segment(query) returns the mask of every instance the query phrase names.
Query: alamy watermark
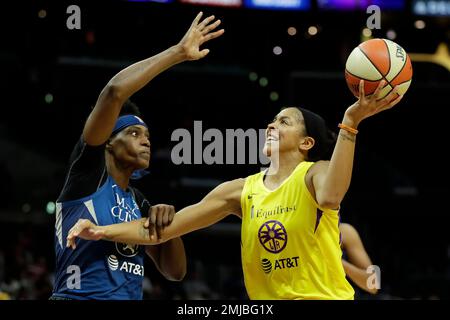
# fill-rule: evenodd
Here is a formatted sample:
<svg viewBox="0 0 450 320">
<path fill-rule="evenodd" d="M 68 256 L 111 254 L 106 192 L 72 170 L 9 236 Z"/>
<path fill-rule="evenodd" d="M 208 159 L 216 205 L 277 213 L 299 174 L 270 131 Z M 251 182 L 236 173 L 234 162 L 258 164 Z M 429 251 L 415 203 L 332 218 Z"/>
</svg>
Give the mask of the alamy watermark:
<svg viewBox="0 0 450 320">
<path fill-rule="evenodd" d="M 70 265 L 67 269 L 66 274 L 68 274 L 69 275 L 66 281 L 67 288 L 70 289 L 81 289 L 81 271 L 79 266 L 77 265 Z"/>
<path fill-rule="evenodd" d="M 381 29 L 381 10 L 379 6 L 375 5 L 371 5 L 367 7 L 366 12 L 367 14 L 371 14 L 368 18 L 366 22 L 366 24 L 367 28 L 372 29 Z"/>
<path fill-rule="evenodd" d="M 66 21 L 66 25 L 69 30 L 71 30 L 75 29 L 80 30 L 81 28 L 81 10 L 79 6 L 77 5 L 71 5 L 67 7 L 66 12 L 68 14 L 70 14 Z"/>
<path fill-rule="evenodd" d="M 272 164 L 278 163 L 279 132 L 275 129 L 271 129 L 266 142 L 266 129 L 256 129 L 252 128 L 245 130 L 240 128 L 236 129 L 226 129 L 222 131 L 215 128 L 210 128 L 204 131 L 202 121 L 194 121 L 193 133 L 184 128 L 179 128 L 173 131 L 171 137 L 171 141 L 178 143 L 171 149 L 171 160 L 175 165 L 186 164 L 205 164 L 209 165 L 220 164 L 258 164 L 265 166 L 272 162 Z"/>
<path fill-rule="evenodd" d="M 366 279 L 366 285 L 368 289 L 380 289 L 381 287 L 381 271 L 379 266 L 375 265 L 371 265 L 367 267 L 366 272 L 366 273 L 371 275 Z"/>
<path fill-rule="evenodd" d="M 66 25 L 69 30 L 75 30 L 73 29 L 80 30 L 81 28 L 81 8 L 77 5 L 69 5 L 66 10 L 66 13 L 69 15 L 66 21 Z M 381 8 L 376 5 L 371 5 L 366 8 L 366 13 L 371 15 L 367 18 L 366 24 L 367 28 L 372 29 L 381 29 Z"/>
</svg>

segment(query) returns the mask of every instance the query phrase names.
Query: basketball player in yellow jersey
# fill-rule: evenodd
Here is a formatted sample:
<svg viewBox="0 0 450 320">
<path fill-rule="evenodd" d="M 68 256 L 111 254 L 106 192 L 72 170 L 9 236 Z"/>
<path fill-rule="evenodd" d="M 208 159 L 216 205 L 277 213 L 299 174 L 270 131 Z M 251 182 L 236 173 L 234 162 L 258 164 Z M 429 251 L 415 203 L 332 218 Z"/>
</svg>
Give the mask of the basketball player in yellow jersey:
<svg viewBox="0 0 450 320">
<path fill-rule="evenodd" d="M 386 98 L 378 100 L 382 82 L 371 97 L 366 97 L 361 80 L 359 100 L 346 109 L 330 161 L 325 161 L 328 138 L 324 120 L 312 112 L 294 107 L 283 109 L 267 127 L 264 151 L 271 160 L 270 166 L 267 170 L 243 179 L 236 179 L 219 185 L 198 203 L 187 207 L 178 212 L 170 225 L 160 234 L 155 234 L 154 228 L 156 212 L 152 212 L 149 219 L 136 220 L 132 222 L 98 227 L 89 220 L 79 220 L 70 231 L 67 238 L 67 245 L 75 249 L 77 237 L 90 240 L 106 240 L 140 244 L 157 244 L 213 224 L 230 214 L 235 214 L 242 218 L 242 264 L 247 292 L 251 299 L 353 299 L 354 291 L 346 279 L 341 259 L 342 253 L 339 242 L 339 218 L 338 209 L 351 181 L 357 128 L 362 120 L 396 105 L 403 97 L 396 94 L 397 87 Z"/>
</svg>

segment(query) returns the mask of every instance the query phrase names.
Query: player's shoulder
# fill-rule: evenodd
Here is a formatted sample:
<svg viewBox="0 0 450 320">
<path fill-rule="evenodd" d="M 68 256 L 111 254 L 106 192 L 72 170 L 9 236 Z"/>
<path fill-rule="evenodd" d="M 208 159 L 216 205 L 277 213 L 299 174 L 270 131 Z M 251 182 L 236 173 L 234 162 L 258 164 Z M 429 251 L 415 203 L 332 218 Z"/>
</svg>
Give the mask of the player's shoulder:
<svg viewBox="0 0 450 320">
<path fill-rule="evenodd" d="M 241 185 L 243 186 L 245 184 L 246 178 L 236 178 L 238 179 L 230 180 L 229 182 L 236 186 Z"/>
<path fill-rule="evenodd" d="M 321 160 L 316 162 L 315 162 L 311 165 L 306 174 L 306 180 L 308 184 L 312 181 L 313 177 L 317 175 L 317 174 L 326 173 L 326 172 L 328 169 L 330 161 L 326 160 Z"/>
<path fill-rule="evenodd" d="M 339 227 L 342 230 L 346 230 L 353 229 L 353 226 L 348 223 L 341 223 L 340 222 Z"/>
<path fill-rule="evenodd" d="M 355 227 L 348 223 L 340 223 L 339 227 L 340 231 L 343 236 L 343 238 L 351 240 L 352 239 L 359 236 L 358 232 Z"/>
<path fill-rule="evenodd" d="M 242 190 L 245 184 L 245 182 L 246 178 L 238 178 L 236 179 L 230 180 L 225 182 L 221 184 L 221 188 L 225 190 L 230 191 Z"/>
<path fill-rule="evenodd" d="M 241 217 L 241 198 L 242 192 L 244 188 L 246 178 L 238 178 L 226 182 L 222 185 L 224 185 L 224 199 L 226 199 L 232 205 L 234 214 L 240 217 Z"/>
<path fill-rule="evenodd" d="M 223 199 L 227 201 L 235 202 L 236 203 L 240 203 L 241 194 L 245 183 L 245 179 L 239 178 L 240 179 L 235 179 L 224 182 L 218 186 L 212 191 L 211 195 L 217 199 Z"/>
<path fill-rule="evenodd" d="M 315 173 L 313 172 L 317 173 L 328 169 L 330 162 L 329 160 L 320 160 L 318 161 L 313 163 L 310 168 L 309 171 Z"/>
</svg>

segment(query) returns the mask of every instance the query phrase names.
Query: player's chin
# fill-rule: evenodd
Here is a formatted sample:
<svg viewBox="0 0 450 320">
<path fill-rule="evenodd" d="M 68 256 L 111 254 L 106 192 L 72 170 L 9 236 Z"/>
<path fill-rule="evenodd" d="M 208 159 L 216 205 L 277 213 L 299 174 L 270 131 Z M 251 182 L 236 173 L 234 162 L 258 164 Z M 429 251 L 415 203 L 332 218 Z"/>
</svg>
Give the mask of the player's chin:
<svg viewBox="0 0 450 320">
<path fill-rule="evenodd" d="M 144 157 L 139 157 L 137 161 L 136 165 L 138 169 L 145 169 L 149 167 L 150 162 L 150 158 Z"/>
<path fill-rule="evenodd" d="M 263 153 L 266 157 L 270 157 L 272 153 L 272 148 L 270 144 L 268 143 L 267 142 L 264 146 L 262 151 Z"/>
</svg>

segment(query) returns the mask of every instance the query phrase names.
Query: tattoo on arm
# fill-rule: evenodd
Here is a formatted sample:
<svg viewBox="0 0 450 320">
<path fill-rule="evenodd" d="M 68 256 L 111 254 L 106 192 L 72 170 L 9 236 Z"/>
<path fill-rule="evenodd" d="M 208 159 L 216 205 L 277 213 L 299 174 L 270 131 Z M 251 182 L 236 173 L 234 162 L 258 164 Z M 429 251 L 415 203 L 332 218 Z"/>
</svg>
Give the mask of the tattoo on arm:
<svg viewBox="0 0 450 320">
<path fill-rule="evenodd" d="M 344 132 L 340 132 L 339 135 L 341 137 L 345 140 L 350 141 L 354 143 L 356 140 L 355 136 L 351 134 Z"/>
<path fill-rule="evenodd" d="M 147 239 L 151 238 L 150 237 L 149 232 L 149 230 L 144 227 L 144 223 L 145 223 L 143 220 L 139 228 L 139 234 L 142 238 Z"/>
</svg>

